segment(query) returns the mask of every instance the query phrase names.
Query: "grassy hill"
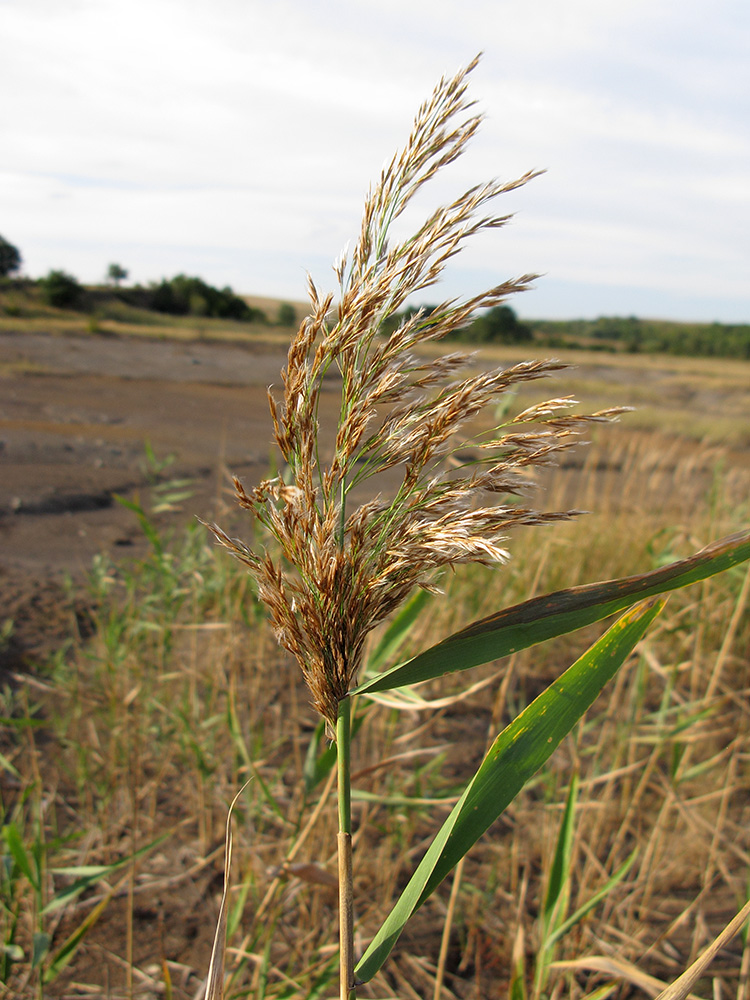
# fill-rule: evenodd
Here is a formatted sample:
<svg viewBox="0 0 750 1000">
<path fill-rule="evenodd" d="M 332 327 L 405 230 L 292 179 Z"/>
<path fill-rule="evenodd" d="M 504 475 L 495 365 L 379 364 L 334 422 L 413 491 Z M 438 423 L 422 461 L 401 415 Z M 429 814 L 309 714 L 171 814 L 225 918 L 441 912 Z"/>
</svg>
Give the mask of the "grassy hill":
<svg viewBox="0 0 750 1000">
<path fill-rule="evenodd" d="M 186 338 L 237 340 L 247 338 L 277 339 L 282 332 L 285 338 L 307 312 L 308 304 L 255 295 L 235 296 L 231 289 L 205 289 L 239 300 L 249 308 L 243 320 L 208 314 L 205 294 L 193 295 L 184 313 L 164 311 L 154 308 L 154 293 L 178 280 L 180 276 L 159 286 L 119 288 L 108 286 L 84 286 L 72 307 L 55 306 L 46 301 L 42 283 L 21 279 L 0 283 L 0 329 L 16 329 L 20 319 L 26 331 L 168 336 Z M 692 323 L 624 317 L 569 320 L 527 320 L 520 323 L 508 307 L 501 307 L 513 320 L 509 328 L 493 328 L 482 315 L 462 332 L 461 341 L 486 345 L 521 344 L 540 349 L 570 349 L 609 353 L 654 353 L 687 356 L 750 359 L 750 324 Z M 388 325 L 395 326 L 403 316 L 395 316 Z M 426 319 L 432 307 L 426 306 Z"/>
</svg>

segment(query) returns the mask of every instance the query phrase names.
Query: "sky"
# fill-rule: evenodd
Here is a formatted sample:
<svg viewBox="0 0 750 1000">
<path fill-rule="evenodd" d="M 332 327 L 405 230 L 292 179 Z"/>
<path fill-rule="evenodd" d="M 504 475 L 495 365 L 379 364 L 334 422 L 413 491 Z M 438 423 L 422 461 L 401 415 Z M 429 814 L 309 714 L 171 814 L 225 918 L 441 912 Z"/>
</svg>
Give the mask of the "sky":
<svg viewBox="0 0 750 1000">
<path fill-rule="evenodd" d="M 336 288 L 331 264 L 358 233 L 364 195 L 386 161 L 405 141 L 416 110 L 443 74 L 452 74 L 482 51 L 470 88 L 487 120 L 464 156 L 420 193 L 415 219 L 479 182 L 544 168 L 547 173 L 497 203 L 498 213 L 516 212 L 509 227 L 482 235 L 449 264 L 440 287 L 423 292 L 422 302 L 472 295 L 522 272 L 542 273 L 535 287 L 510 303 L 523 318 L 568 318 L 625 315 L 682 320 L 750 322 L 750 4 L 741 0 L 465 0 L 0 0 L 0 233 L 23 253 L 24 273 L 35 278 L 59 267 L 86 283 L 102 282 L 110 263 L 117 262 L 142 284 L 184 272 L 244 294 L 304 300 L 308 272 L 322 292 Z"/>
</svg>

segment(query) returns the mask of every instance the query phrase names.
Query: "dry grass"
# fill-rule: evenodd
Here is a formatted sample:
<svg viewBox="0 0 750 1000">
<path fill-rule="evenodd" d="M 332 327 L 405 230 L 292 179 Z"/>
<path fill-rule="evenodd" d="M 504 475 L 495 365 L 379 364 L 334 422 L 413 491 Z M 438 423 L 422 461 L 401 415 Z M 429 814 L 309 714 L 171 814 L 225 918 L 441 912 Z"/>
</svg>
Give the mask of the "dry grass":
<svg viewBox="0 0 750 1000">
<path fill-rule="evenodd" d="M 168 829 L 171 838 L 133 866 L 129 882 L 111 878 L 114 897 L 68 971 L 44 990 L 49 997 L 89 995 L 92 986 L 111 996 L 157 996 L 194 997 L 205 970 L 218 897 L 225 808 L 243 778 L 256 776 L 241 802 L 235 844 L 238 878 L 232 899 L 240 916 L 230 935 L 231 995 L 274 998 L 312 994 L 319 978 L 330 982 L 320 995 L 334 995 L 335 896 L 332 886 L 334 823 L 331 807 L 317 809 L 330 790 L 304 776 L 315 720 L 296 674 L 255 612 L 246 577 L 195 536 L 169 558 L 149 560 L 132 573 L 101 563 L 90 587 L 93 636 L 77 640 L 38 680 L 20 681 L 4 695 L 8 729 L 3 752 L 21 777 L 4 776 L 3 802 L 7 818 L 16 818 L 30 837 L 38 820 L 50 846 L 49 864 L 108 863 Z M 582 780 L 572 904 L 583 902 L 636 847 L 639 853 L 626 881 L 561 942 L 556 957 L 572 961 L 603 954 L 665 980 L 672 979 L 725 922 L 745 896 L 748 854 L 747 588 L 739 570 L 675 596 L 642 650 L 542 774 L 470 855 L 450 933 L 442 997 L 491 997 L 503 991 L 519 926 L 530 958 L 535 952 L 535 919 L 571 762 L 577 764 Z M 446 581 L 450 592 L 408 637 L 414 649 L 470 619 L 541 591 L 624 573 L 684 554 L 746 520 L 736 498 L 750 495 L 747 473 L 719 469 L 714 449 L 664 452 L 664 440 L 621 429 L 615 448 L 589 448 L 587 469 L 554 472 L 547 483 L 549 505 L 595 507 L 595 516 L 513 540 L 514 558 L 500 575 L 465 567 Z M 511 716 L 584 647 L 586 636 L 574 636 L 526 652 L 499 666 L 475 670 L 476 680 L 498 671 L 490 687 L 435 712 L 401 714 L 382 708 L 368 711 L 354 745 L 358 940 L 366 941 L 421 852 L 425 838 L 481 755 L 489 729 Z M 387 971 L 363 996 L 431 996 L 450 887 L 446 885 L 423 909 L 404 936 Z M 741 940 L 722 954 L 699 995 L 740 996 Z M 102 885 L 73 902 L 54 931 L 56 942 L 102 899 Z M 556 988 L 579 997 L 607 976 L 582 968 Z M 14 968 L 13 996 L 33 995 L 33 978 L 24 964 Z M 17 940 L 27 943 L 33 927 L 33 900 L 24 895 Z M 671 487 L 684 503 L 661 514 L 655 500 Z M 452 696 L 451 683 L 431 684 L 430 698 Z M 620 456 L 608 472 L 594 470 L 599 458 Z M 71 880 L 55 876 L 57 889 Z"/>
</svg>

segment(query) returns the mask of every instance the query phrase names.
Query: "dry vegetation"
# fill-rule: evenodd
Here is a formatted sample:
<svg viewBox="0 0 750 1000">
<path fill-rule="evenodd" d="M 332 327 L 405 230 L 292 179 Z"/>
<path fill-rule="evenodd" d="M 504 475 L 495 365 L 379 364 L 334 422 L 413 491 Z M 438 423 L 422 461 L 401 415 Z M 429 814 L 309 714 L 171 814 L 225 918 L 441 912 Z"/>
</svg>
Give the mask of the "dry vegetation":
<svg viewBox="0 0 750 1000">
<path fill-rule="evenodd" d="M 51 957 L 84 921 L 93 926 L 59 976 L 49 956 L 34 971 L 27 960 L 5 966 L 10 996 L 33 996 L 47 968 L 46 996 L 196 996 L 205 971 L 220 889 L 225 808 L 244 778 L 254 778 L 238 805 L 230 934 L 231 996 L 331 996 L 335 991 L 335 815 L 326 768 L 315 768 L 316 754 L 326 750 L 297 671 L 275 645 L 241 569 L 192 529 L 167 544 L 157 535 L 150 558 L 132 567 L 97 561 L 71 642 L 33 678 L 17 678 L 4 692 L 3 800 L 6 822 L 16 826 L 40 884 L 6 867 L 4 934 L 28 956 L 36 932 L 51 935 Z M 454 907 L 449 908 L 450 883 L 428 902 L 404 935 L 393 960 L 363 996 L 433 996 L 443 930 L 450 916 L 442 996 L 491 997 L 505 989 L 514 944 L 536 954 L 535 924 L 567 786 L 574 766 L 580 775 L 570 913 L 597 892 L 635 849 L 635 861 L 624 880 L 557 944 L 555 959 L 580 963 L 573 971 L 552 972 L 551 989 L 578 996 L 615 977 L 629 983 L 646 974 L 670 981 L 727 921 L 745 899 L 748 867 L 747 570 L 737 570 L 673 596 L 659 624 L 563 748 L 470 855 Z M 587 449 L 582 469 L 554 469 L 545 488 L 550 508 L 574 503 L 597 511 L 587 518 L 513 539 L 513 562 L 501 571 L 463 569 L 444 581 L 450 599 L 436 602 L 408 637 L 406 653 L 474 618 L 538 592 L 658 565 L 747 522 L 748 470 L 723 468 L 718 450 L 620 428 Z M 357 915 L 358 939 L 365 942 L 423 850 L 436 816 L 442 817 L 484 750 L 487 735 L 524 705 L 586 645 L 578 634 L 474 671 L 476 683 L 495 678 L 468 697 L 454 702 L 450 680 L 432 685 L 425 699 L 446 699 L 436 710 L 367 708 L 354 745 Z M 743 996 L 746 956 L 737 938 L 698 990 L 700 996 Z M 55 869 L 120 862 L 166 833 L 167 837 L 132 863 L 109 873 L 58 908 L 43 912 L 76 878 Z"/>
</svg>

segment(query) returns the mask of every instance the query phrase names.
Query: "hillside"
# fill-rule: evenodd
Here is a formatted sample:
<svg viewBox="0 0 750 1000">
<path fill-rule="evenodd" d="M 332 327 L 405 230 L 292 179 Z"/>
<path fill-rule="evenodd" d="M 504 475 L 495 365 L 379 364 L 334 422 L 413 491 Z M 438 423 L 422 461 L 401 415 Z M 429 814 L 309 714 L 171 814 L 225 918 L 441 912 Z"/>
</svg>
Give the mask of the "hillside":
<svg viewBox="0 0 750 1000">
<path fill-rule="evenodd" d="M 100 286 L 81 288 L 78 298 L 67 308 L 46 303 L 42 284 L 24 280 L 5 280 L 0 286 L 0 330 L 16 329 L 21 320 L 25 331 L 170 336 L 179 339 L 212 339 L 232 341 L 262 338 L 277 342 L 284 340 L 307 312 L 308 304 L 302 300 L 291 302 L 261 295 L 235 295 L 231 289 L 214 289 L 197 279 L 178 277 L 149 288 Z M 628 317 L 600 317 L 596 319 L 556 320 L 519 320 L 511 308 L 504 306 L 478 317 L 462 331 L 459 339 L 467 344 L 506 345 L 518 344 L 544 350 L 571 349 L 594 352 L 750 359 L 750 324 L 693 323 Z M 181 305 L 169 290 L 178 282 L 199 284 L 197 291 L 188 287 Z M 416 310 L 412 307 L 388 320 L 388 330 Z M 208 296 L 216 295 L 224 315 L 211 314 Z M 248 308 L 242 318 L 231 312 L 242 308 L 237 302 Z M 165 290 L 168 309 L 155 308 L 155 302 L 164 304 Z M 433 306 L 423 306 L 427 322 Z"/>
</svg>

